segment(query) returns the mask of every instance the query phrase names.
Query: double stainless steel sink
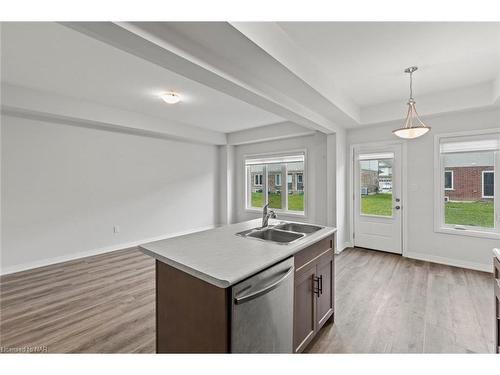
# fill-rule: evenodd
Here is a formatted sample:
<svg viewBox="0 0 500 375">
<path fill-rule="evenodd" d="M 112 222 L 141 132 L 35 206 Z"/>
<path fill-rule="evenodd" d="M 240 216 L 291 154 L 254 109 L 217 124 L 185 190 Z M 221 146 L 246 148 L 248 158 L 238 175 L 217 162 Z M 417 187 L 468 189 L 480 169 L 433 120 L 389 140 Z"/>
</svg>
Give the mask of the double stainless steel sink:
<svg viewBox="0 0 500 375">
<path fill-rule="evenodd" d="M 288 222 L 283 222 L 276 225 L 272 225 L 265 227 L 254 228 L 235 234 L 238 236 L 266 241 L 270 241 L 282 244 L 289 244 L 298 240 L 309 234 L 313 233 L 323 228 L 323 227 L 314 225 Z"/>
</svg>

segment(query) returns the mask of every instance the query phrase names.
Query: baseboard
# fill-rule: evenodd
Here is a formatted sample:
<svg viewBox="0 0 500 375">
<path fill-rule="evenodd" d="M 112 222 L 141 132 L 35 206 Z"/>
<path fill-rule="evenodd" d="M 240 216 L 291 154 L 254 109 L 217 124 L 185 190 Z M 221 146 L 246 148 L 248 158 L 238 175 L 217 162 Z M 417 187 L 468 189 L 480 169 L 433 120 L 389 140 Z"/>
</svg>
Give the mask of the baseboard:
<svg viewBox="0 0 500 375">
<path fill-rule="evenodd" d="M 487 272 L 493 272 L 493 264 L 485 264 L 481 263 L 464 261 L 445 257 L 436 256 L 428 254 L 415 252 L 404 252 L 403 256 L 408 258 L 447 265 L 457 267 L 475 270 Z"/>
<path fill-rule="evenodd" d="M 19 272 L 42 267 L 55 264 L 92 256 L 129 248 L 141 245 L 145 243 L 166 239 L 211 229 L 215 228 L 214 224 L 209 226 L 201 227 L 188 230 L 140 240 L 131 242 L 118 244 L 88 251 L 75 253 L 57 257 L 49 258 L 32 262 L 20 264 L 3 268 L 1 268 L 0 275 L 5 275 Z"/>
<path fill-rule="evenodd" d="M 341 247 L 343 248 L 337 248 L 335 253 L 338 254 L 339 254 L 346 249 L 349 248 L 353 247 L 353 244 L 350 242 L 344 242 L 343 246 Z"/>
</svg>

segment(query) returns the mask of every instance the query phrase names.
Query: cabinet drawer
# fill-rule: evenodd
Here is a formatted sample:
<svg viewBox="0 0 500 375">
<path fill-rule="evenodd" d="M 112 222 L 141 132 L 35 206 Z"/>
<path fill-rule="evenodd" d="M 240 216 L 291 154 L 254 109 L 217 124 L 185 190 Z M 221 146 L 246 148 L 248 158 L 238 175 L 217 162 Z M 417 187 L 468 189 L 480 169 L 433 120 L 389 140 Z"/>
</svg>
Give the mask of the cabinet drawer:
<svg viewBox="0 0 500 375">
<path fill-rule="evenodd" d="M 330 236 L 302 250 L 294 256 L 294 264 L 296 272 L 300 271 L 307 268 L 310 263 L 315 262 L 315 259 L 322 254 L 330 249 L 333 249 L 333 236 Z"/>
</svg>

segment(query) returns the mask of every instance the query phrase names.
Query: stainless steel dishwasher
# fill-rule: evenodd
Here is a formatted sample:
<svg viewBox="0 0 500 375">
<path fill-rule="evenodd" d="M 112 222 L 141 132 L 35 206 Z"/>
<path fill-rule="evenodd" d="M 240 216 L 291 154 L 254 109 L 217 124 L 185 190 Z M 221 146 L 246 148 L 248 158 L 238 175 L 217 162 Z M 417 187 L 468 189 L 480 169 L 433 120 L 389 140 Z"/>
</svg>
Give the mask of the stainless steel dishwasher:
<svg viewBox="0 0 500 375">
<path fill-rule="evenodd" d="M 231 353 L 292 353 L 293 331 L 293 257 L 281 262 L 236 285 L 232 288 L 231 333 Z"/>
</svg>

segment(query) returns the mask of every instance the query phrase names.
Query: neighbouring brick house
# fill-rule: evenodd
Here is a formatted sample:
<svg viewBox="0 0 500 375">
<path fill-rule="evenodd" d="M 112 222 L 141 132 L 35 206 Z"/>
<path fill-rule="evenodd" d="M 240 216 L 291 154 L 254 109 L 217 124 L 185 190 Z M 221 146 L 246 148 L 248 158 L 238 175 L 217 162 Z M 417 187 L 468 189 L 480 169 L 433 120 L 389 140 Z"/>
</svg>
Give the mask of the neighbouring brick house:
<svg viewBox="0 0 500 375">
<path fill-rule="evenodd" d="M 493 183 L 494 179 L 494 157 L 492 153 L 460 153 L 458 154 L 450 154 L 445 156 L 445 174 L 444 178 L 445 190 L 445 199 L 452 201 L 487 201 L 493 199 L 494 189 Z"/>
<path fill-rule="evenodd" d="M 299 194 L 303 193 L 304 187 L 304 169 L 302 161 L 295 163 L 287 163 L 287 181 L 289 194 Z M 279 164 L 270 164 L 267 166 L 268 180 L 268 191 L 272 193 L 280 193 L 283 188 L 283 179 L 282 166 Z M 252 166 L 250 170 L 251 188 L 251 192 L 261 192 L 263 188 L 264 177 L 262 166 Z"/>
</svg>

